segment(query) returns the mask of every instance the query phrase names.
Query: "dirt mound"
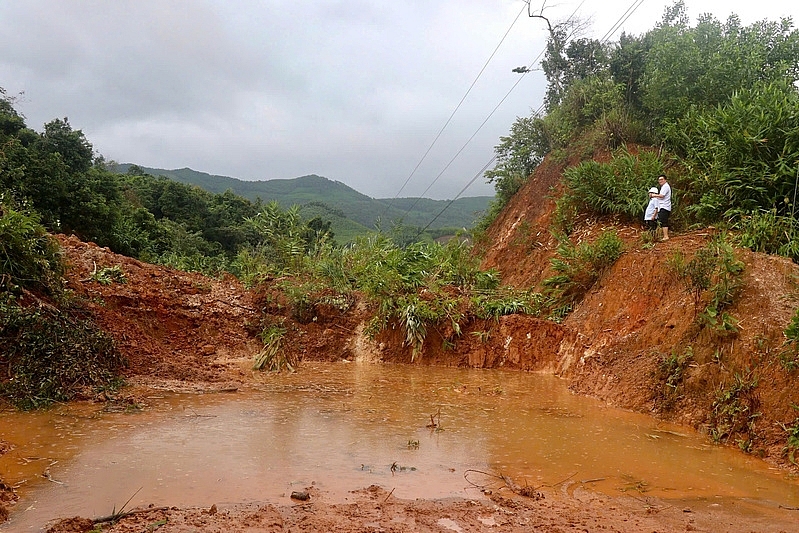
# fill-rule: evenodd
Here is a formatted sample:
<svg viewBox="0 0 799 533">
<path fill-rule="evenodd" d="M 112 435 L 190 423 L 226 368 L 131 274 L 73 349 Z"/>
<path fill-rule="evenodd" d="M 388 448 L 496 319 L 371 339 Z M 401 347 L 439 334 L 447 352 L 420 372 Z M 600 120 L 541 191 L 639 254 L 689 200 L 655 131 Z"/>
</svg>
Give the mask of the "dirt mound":
<svg viewBox="0 0 799 533">
<path fill-rule="evenodd" d="M 161 383 L 172 388 L 184 382 L 207 383 L 209 388 L 231 387 L 247 373 L 243 371 L 262 345 L 254 336 L 260 319 L 260 310 L 255 306 L 252 295 L 235 278 L 212 279 L 196 273 L 188 273 L 142 262 L 81 241 L 74 237 L 59 236 L 69 267 L 67 271 L 68 288 L 85 299 L 99 326 L 111 335 L 128 364 L 124 375 L 134 382 L 145 379 L 149 385 Z M 114 278 L 101 276 L 105 272 L 119 272 Z"/>
</svg>

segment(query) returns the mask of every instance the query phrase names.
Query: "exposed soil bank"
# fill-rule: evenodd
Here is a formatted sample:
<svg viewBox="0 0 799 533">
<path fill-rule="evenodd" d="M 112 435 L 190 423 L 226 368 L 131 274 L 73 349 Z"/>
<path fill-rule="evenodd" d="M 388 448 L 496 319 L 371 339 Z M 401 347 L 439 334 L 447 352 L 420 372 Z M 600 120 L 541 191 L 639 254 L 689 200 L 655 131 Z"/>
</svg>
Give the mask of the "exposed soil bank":
<svg viewBox="0 0 799 533">
<path fill-rule="evenodd" d="M 576 225 L 570 239 L 576 243 L 593 241 L 604 229 L 613 228 L 626 243 L 626 252 L 599 280 L 556 331 L 549 333 L 534 353 L 555 354 L 550 362 L 559 374 L 569 379 L 573 391 L 598 397 L 612 405 L 643 412 L 696 427 L 782 467 L 797 472 L 785 456 L 786 426 L 796 425 L 799 413 L 793 406 L 799 404 L 799 371 L 786 369 L 779 359 L 785 348 L 784 332 L 799 304 L 799 268 L 788 259 L 735 249 L 735 256 L 745 264 L 742 289 L 728 312 L 739 321 L 737 332 L 720 334 L 696 320 L 710 298 L 706 290 L 696 298 L 689 290 L 687 276 L 680 277 L 669 264 L 679 254 L 687 262 L 714 237 L 715 230 L 673 232 L 669 242 L 644 243 L 641 229 L 608 220 L 584 219 Z M 554 257 L 557 243 L 548 230 L 562 168 L 546 160 L 503 212 L 489 231 L 483 266 L 499 268 L 505 281 L 515 286 L 540 288 L 542 281 L 553 274 L 549 259 Z M 689 349 L 693 356 L 674 397 L 664 397 L 667 390 L 657 371 L 662 358 L 686 353 Z M 510 345 L 518 338 L 535 339 L 536 335 L 519 332 Z"/>
<path fill-rule="evenodd" d="M 598 397 L 615 405 L 712 431 L 720 425 L 718 399 L 738 382 L 749 386 L 744 394 L 732 397 L 738 420 L 724 420 L 733 427 L 721 438 L 789 471 L 798 471 L 787 459 L 785 427 L 796 422 L 799 402 L 799 372 L 786 370 L 778 361 L 784 342 L 783 332 L 799 302 L 799 269 L 788 260 L 737 250 L 745 264 L 743 292 L 728 311 L 740 321 L 739 333 L 722 337 L 696 324 L 696 301 L 666 264 L 677 250 L 688 259 L 712 237 L 712 232 L 676 232 L 668 243 L 644 244 L 638 228 L 616 224 L 611 220 L 582 220 L 571 237 L 576 241 L 594 239 L 604 227 L 615 226 L 628 248 L 561 324 L 525 316 L 506 316 L 498 321 L 470 323 L 445 351 L 441 332 L 430 332 L 418 364 L 508 368 L 554 372 L 568 380 L 573 391 Z M 255 336 L 263 313 L 289 314 L 288 310 L 267 305 L 268 299 L 248 291 L 234 279 L 216 280 L 146 264 L 71 238 L 61 237 L 70 266 L 68 287 L 88 300 L 100 326 L 111 334 L 128 363 L 125 373 L 130 384 L 186 391 L 234 390 L 252 377 L 246 365 L 262 347 Z M 353 493 L 353 504 L 325 503 L 323 494 L 315 496 L 311 504 L 255 506 L 218 510 L 216 514 L 200 510 L 153 511 L 121 520 L 112 531 L 141 531 L 143 525 L 169 519 L 158 531 L 270 531 L 365 530 L 422 531 L 455 530 L 447 520 L 456 520 L 462 530 L 483 531 L 504 523 L 502 530 L 576 531 L 604 529 L 620 531 L 789 531 L 779 517 L 767 524 L 750 517 L 744 519 L 724 508 L 703 515 L 658 507 L 633 498 L 610 501 L 590 494 L 554 492 L 541 501 L 511 499 L 498 502 L 403 502 L 371 489 Z M 549 231 L 553 195 L 562 168 L 546 161 L 493 224 L 486 244 L 484 266 L 499 268 L 506 283 L 521 287 L 537 287 L 551 274 L 549 261 L 557 246 Z M 347 311 L 319 306 L 308 323 L 291 322 L 286 345 L 299 359 L 412 362 L 399 330 L 390 330 L 374 343 L 361 334 L 369 310 L 357 302 Z M 694 356 L 675 399 L 666 403 L 656 369 L 663 356 L 684 351 L 689 346 Z M 103 285 L 89 278 L 97 268 L 121 266 L 128 283 Z M 136 386 L 95 400 L 122 403 L 135 402 Z M 0 520 L 14 494 L 0 485 Z M 65 524 L 55 531 L 70 531 Z"/>
</svg>

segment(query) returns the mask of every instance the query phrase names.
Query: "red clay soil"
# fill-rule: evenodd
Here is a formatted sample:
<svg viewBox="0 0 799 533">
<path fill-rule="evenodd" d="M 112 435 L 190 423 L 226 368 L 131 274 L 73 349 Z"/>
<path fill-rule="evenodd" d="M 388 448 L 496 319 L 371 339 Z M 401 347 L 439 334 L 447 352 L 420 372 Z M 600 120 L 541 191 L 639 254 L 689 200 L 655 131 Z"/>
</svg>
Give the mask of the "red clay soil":
<svg viewBox="0 0 799 533">
<path fill-rule="evenodd" d="M 745 264 L 742 291 L 727 312 L 739 320 L 738 332 L 723 335 L 700 325 L 696 315 L 707 305 L 709 294 L 703 293 L 697 303 L 688 289 L 686 275 L 681 278 L 669 264 L 679 255 L 687 262 L 716 235 L 714 230 L 672 232 L 669 242 L 646 242 L 641 228 L 613 220 L 588 219 L 581 220 L 570 237 L 573 243 L 590 242 L 608 228 L 615 229 L 626 245 L 625 252 L 575 307 L 561 325 L 549 326 L 544 341 L 530 345 L 530 336 L 516 335 L 507 350 L 512 352 L 517 338 L 525 338 L 525 352 L 555 354 L 551 362 L 558 374 L 569 379 L 573 391 L 602 399 L 611 405 L 636 410 L 718 434 L 728 422 L 737 429 L 721 436 L 722 443 L 737 445 L 781 467 L 797 472 L 796 466 L 788 462 L 785 452 L 787 436 L 784 428 L 796 425 L 799 413 L 793 406 L 799 405 L 799 371 L 786 369 L 779 359 L 786 349 L 784 332 L 799 304 L 799 268 L 788 259 L 737 249 L 734 255 Z M 488 233 L 483 268 L 497 267 L 506 283 L 519 287 L 540 289 L 542 281 L 552 275 L 549 261 L 555 254 L 557 243 L 549 235 L 553 188 L 560 178 L 562 167 L 545 162 L 512 200 Z M 657 369 L 664 356 L 684 354 L 689 348 L 694 356 L 674 402 L 663 401 L 663 382 L 657 379 Z M 755 385 L 731 401 L 753 416 L 746 420 L 719 420 L 724 405 L 717 402 L 737 384 Z M 534 340 L 539 326 L 530 325 Z"/>
<path fill-rule="evenodd" d="M 244 504 L 206 508 L 160 508 L 138 509 L 114 523 L 104 522 L 102 531 L 110 533 L 137 533 L 155 531 L 162 533 L 213 532 L 257 533 L 314 532 L 366 533 L 377 532 L 408 533 L 494 532 L 521 533 L 578 533 L 602 531 L 621 533 L 679 533 L 689 531 L 743 533 L 785 533 L 796 531 L 795 524 L 781 515 L 747 518 L 745 526 L 740 517 L 728 512 L 702 511 L 659 504 L 655 501 L 632 498 L 611 498 L 579 490 L 567 490 L 528 497 L 496 493 L 477 499 L 402 500 L 377 485 L 352 491 L 344 503 L 330 503 L 311 487 L 308 492 L 309 500 L 288 505 L 262 504 Z M 49 529 L 47 533 L 86 533 L 99 524 L 89 519 L 77 517 L 61 520 Z"/>
<path fill-rule="evenodd" d="M 755 416 L 723 437 L 722 442 L 742 446 L 783 469 L 797 471 L 785 456 L 786 434 L 783 427 L 793 423 L 799 414 L 791 406 L 799 403 L 798 372 L 788 372 L 778 361 L 784 342 L 784 330 L 797 306 L 799 268 L 785 259 L 738 250 L 737 255 L 746 263 L 743 292 L 728 311 L 740 320 L 740 332 L 722 338 L 697 324 L 694 298 L 667 264 L 678 251 L 688 259 L 713 236 L 708 232 L 676 232 L 668 243 L 645 244 L 639 228 L 608 220 L 583 219 L 572 234 L 574 241 L 589 241 L 611 225 L 626 243 L 626 250 L 562 323 L 513 314 L 496 321 L 473 320 L 459 337 L 449 330 L 430 331 L 420 356 L 414 358 L 399 329 L 390 329 L 374 342 L 362 333 L 370 309 L 355 299 L 346 306 L 318 305 L 299 314 L 273 290 L 248 291 L 235 278 L 214 279 L 147 264 L 69 237 L 60 237 L 69 264 L 68 287 L 88 301 L 99 325 L 112 336 L 129 365 L 123 370 L 131 386 L 100 401 L 134 401 L 145 387 L 187 391 L 232 390 L 249 383 L 251 362 L 262 346 L 256 335 L 266 323 L 281 322 L 287 329 L 285 350 L 295 360 L 363 360 L 451 366 L 494 367 L 553 372 L 567 379 L 574 391 L 603 399 L 607 403 L 711 431 L 720 421 L 714 417 L 714 402 L 739 379 L 755 386 L 737 400 Z M 797 511 L 743 520 L 731 512 L 668 508 L 655 500 L 628 497 L 610 498 L 570 487 L 541 492 L 542 498 L 523 497 L 506 490 L 475 500 L 399 500 L 378 487 L 354 487 L 348 502 L 328 502 L 325 495 L 310 487 L 311 501 L 282 506 L 268 502 L 209 509 L 141 509 L 102 530 L 111 532 L 258 531 L 622 531 L 626 532 L 709 531 L 799 531 Z M 483 266 L 497 268 L 508 285 L 537 289 L 549 274 L 556 243 L 548 230 L 562 167 L 547 160 L 514 198 L 487 233 Z M 666 403 L 656 370 L 662 357 L 690 346 L 694 356 L 677 396 Z M 104 284 L 92 280 L 92 272 L 119 265 L 128 282 Z M 92 530 L 93 520 L 73 518 L 53 526 L 52 533 Z M 0 513 L 14 495 L 0 487 Z"/>
</svg>

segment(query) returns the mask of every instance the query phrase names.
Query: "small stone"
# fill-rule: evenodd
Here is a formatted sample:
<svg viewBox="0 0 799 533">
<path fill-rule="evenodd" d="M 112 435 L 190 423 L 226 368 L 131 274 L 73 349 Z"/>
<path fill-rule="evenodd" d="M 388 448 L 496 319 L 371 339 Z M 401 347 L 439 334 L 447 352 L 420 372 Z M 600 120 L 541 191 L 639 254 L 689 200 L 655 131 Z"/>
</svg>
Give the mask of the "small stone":
<svg viewBox="0 0 799 533">
<path fill-rule="evenodd" d="M 309 493 L 306 491 L 293 491 L 291 494 L 291 499 L 294 499 L 302 501 L 307 501 L 311 498 L 310 497 Z"/>
<path fill-rule="evenodd" d="M 216 347 L 211 344 L 207 344 L 209 345 L 204 345 L 201 349 L 201 353 L 206 356 L 208 356 L 213 355 L 216 351 Z"/>
</svg>

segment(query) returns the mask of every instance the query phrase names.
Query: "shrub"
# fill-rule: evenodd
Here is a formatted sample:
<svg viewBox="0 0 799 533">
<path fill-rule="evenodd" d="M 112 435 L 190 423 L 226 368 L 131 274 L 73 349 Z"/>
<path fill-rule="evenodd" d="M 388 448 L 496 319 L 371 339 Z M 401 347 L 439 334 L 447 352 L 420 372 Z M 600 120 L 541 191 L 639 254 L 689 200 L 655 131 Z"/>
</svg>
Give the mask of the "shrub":
<svg viewBox="0 0 799 533">
<path fill-rule="evenodd" d="M 736 434 L 742 435 L 736 443 L 745 451 L 750 451 L 755 432 L 755 421 L 762 414 L 757 411 L 760 404 L 759 397 L 757 393 L 758 379 L 751 374 L 744 375 L 736 373 L 731 384 L 727 387 L 723 387 L 718 391 L 717 396 L 712 405 L 712 410 L 710 416 L 710 434 L 715 442 L 726 442 Z"/>
<path fill-rule="evenodd" d="M 506 287 L 500 290 L 477 293 L 472 299 L 472 306 L 474 314 L 479 318 L 490 318 L 497 319 L 502 316 L 513 314 L 523 314 L 535 316 L 539 316 L 549 307 L 550 299 L 541 293 L 529 291 L 521 291 Z"/>
<path fill-rule="evenodd" d="M 717 333 L 728 334 L 737 332 L 737 320 L 725 310 L 734 303 L 743 286 L 744 263 L 736 258 L 732 247 L 723 233 L 698 251 L 690 261 L 686 263 L 681 255 L 672 255 L 668 263 L 678 277 L 682 279 L 694 299 L 694 311 L 700 324 L 709 326 Z M 708 301 L 701 311 L 702 299 L 709 293 Z"/>
<path fill-rule="evenodd" d="M 795 261 L 799 260 L 799 236 L 796 219 L 791 215 L 779 215 L 775 208 L 770 210 L 760 210 L 747 214 L 742 214 L 732 226 L 735 229 L 739 230 L 736 240 L 739 245 L 757 252 L 761 252 L 789 257 Z"/>
<path fill-rule="evenodd" d="M 59 289 L 64 268 L 59 246 L 47 233 L 40 223 L 38 214 L 25 208 L 17 209 L 0 194 L 0 290 L 13 290 L 23 288 L 52 293 Z"/>
<path fill-rule="evenodd" d="M 566 170 L 564 174 L 564 180 L 568 188 L 567 195 L 581 210 L 601 214 L 618 214 L 630 220 L 641 220 L 646 203 L 646 192 L 653 184 L 657 176 L 663 173 L 663 164 L 654 152 L 642 152 L 637 155 L 630 154 L 625 147 L 616 152 L 609 163 L 601 163 L 594 161 L 587 161 Z"/>
<path fill-rule="evenodd" d="M 20 307 L 7 295 L 0 303 L 0 364 L 10 370 L 10 379 L 0 384 L 0 393 L 20 408 L 29 409 L 46 406 L 53 402 L 70 400 L 88 388 L 112 387 L 119 383 L 115 375 L 124 363 L 111 338 L 97 328 L 91 320 L 81 317 L 77 311 L 70 313 L 47 306 L 38 307 Z"/>
<path fill-rule="evenodd" d="M 623 253 L 624 245 L 622 240 L 614 230 L 606 230 L 592 243 L 582 243 L 576 246 L 566 237 L 560 236 L 556 256 L 551 259 L 552 267 L 558 274 L 543 281 L 549 295 L 554 298 L 556 307 L 573 304 L 582 299 L 606 269 L 610 267 Z"/>
<path fill-rule="evenodd" d="M 284 336 L 288 330 L 281 324 L 271 324 L 263 328 L 259 335 L 260 340 L 265 344 L 263 348 L 255 358 L 253 368 L 256 370 L 280 371 L 286 369 L 292 373 L 297 363 L 285 352 L 281 350 Z"/>
<path fill-rule="evenodd" d="M 673 408 L 675 404 L 682 396 L 680 391 L 682 387 L 686 372 L 693 359 L 693 349 L 689 346 L 680 354 L 674 351 L 669 355 L 661 355 L 660 360 L 656 369 L 654 378 L 656 383 L 655 400 L 661 410 L 669 410 Z"/>
<path fill-rule="evenodd" d="M 799 160 L 799 95 L 791 82 L 775 82 L 767 84 L 758 84 L 737 92 L 723 105 L 706 109 L 693 108 L 666 130 L 667 142 L 683 157 L 689 170 L 682 181 L 683 187 L 691 201 L 686 210 L 700 222 L 713 223 L 724 221 L 736 222 L 752 214 L 774 212 L 775 217 L 788 217 L 793 215 L 797 165 Z M 768 244 L 769 239 L 760 242 L 776 248 L 785 243 L 784 236 L 769 231 L 776 240 Z M 755 225 L 751 237 L 766 237 Z M 791 220 L 781 220 L 780 224 L 791 223 Z M 757 226 L 763 221 L 756 219 Z"/>
<path fill-rule="evenodd" d="M 787 370 L 792 371 L 799 368 L 799 308 L 793 314 L 790 324 L 784 331 L 784 335 L 786 339 L 784 348 L 780 354 L 780 360 L 783 367 Z"/>
<path fill-rule="evenodd" d="M 781 426 L 786 433 L 786 444 L 783 450 L 783 454 L 786 455 L 791 463 L 798 466 L 795 456 L 797 451 L 799 450 L 799 417 L 797 417 L 791 425 L 781 424 Z M 795 405 L 791 405 L 795 410 L 799 410 L 799 406 Z"/>
</svg>

